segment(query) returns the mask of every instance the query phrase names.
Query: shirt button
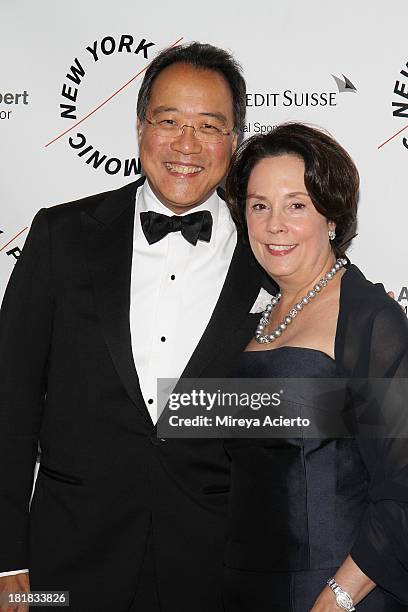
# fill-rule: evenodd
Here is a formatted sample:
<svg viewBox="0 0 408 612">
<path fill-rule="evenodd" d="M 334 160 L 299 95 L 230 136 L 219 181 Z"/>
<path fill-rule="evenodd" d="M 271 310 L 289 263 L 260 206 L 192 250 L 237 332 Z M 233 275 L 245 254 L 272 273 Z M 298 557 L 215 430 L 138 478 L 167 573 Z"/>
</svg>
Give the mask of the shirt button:
<svg viewBox="0 0 408 612">
<path fill-rule="evenodd" d="M 166 340 L 166 339 L 163 335 L 161 338 L 161 342 L 165 342 Z"/>
<path fill-rule="evenodd" d="M 172 279 L 170 280 L 175 280 L 175 278 L 176 278 L 174 274 L 172 274 L 170 278 Z"/>
<path fill-rule="evenodd" d="M 153 404 L 154 400 L 150 398 L 149 400 L 148 398 L 148 403 L 149 405 Z"/>
</svg>

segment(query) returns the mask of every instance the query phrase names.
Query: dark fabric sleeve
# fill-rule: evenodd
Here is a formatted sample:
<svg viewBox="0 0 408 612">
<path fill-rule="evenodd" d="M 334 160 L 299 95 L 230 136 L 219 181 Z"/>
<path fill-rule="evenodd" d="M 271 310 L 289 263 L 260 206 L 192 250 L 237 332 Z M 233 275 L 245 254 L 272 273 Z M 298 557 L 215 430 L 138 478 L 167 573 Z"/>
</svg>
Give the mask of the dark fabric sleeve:
<svg viewBox="0 0 408 612">
<path fill-rule="evenodd" d="M 383 415 L 385 424 L 382 430 L 383 437 L 376 439 L 370 439 L 363 435 L 357 437 L 361 454 L 370 476 L 369 495 L 369 504 L 360 526 L 359 535 L 351 551 L 351 556 L 360 569 L 377 584 L 404 602 L 408 604 L 408 437 L 399 437 L 407 434 L 408 404 L 407 386 L 408 382 L 408 321 L 398 304 L 387 300 L 385 305 L 375 316 L 372 322 L 368 359 L 368 371 L 370 379 L 391 379 L 388 381 L 380 380 L 372 385 L 373 395 L 370 401 L 375 402 Z"/>
<path fill-rule="evenodd" d="M 0 572 L 29 567 L 27 550 L 29 503 L 32 488 L 42 410 L 46 387 L 46 370 L 52 325 L 53 300 L 51 294 L 50 243 L 46 209 L 41 209 L 35 217 L 21 254 L 15 265 L 6 290 L 0 314 L 0 447 L 1 451 L 0 468 Z"/>
</svg>

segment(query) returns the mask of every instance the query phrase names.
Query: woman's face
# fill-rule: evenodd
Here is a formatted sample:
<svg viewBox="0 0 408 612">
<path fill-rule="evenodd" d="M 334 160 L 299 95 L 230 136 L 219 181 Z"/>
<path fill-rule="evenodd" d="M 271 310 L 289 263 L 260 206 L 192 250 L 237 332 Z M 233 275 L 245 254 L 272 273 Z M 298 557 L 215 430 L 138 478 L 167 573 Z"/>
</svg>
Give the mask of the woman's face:
<svg viewBox="0 0 408 612">
<path fill-rule="evenodd" d="M 306 283 L 315 274 L 319 274 L 331 253 L 328 234 L 329 229 L 334 229 L 335 225 L 318 212 L 307 192 L 304 182 L 304 161 L 298 156 L 285 154 L 277 157 L 267 157 L 258 162 L 251 172 L 247 189 L 246 215 L 250 245 L 257 260 L 262 266 L 279 284 L 280 279 Z"/>
</svg>

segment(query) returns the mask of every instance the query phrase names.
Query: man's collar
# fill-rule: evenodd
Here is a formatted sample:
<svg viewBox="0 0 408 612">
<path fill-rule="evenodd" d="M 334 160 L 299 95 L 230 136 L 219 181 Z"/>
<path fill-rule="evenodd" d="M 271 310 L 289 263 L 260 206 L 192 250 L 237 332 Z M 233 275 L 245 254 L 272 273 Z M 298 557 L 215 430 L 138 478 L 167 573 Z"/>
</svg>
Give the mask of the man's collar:
<svg viewBox="0 0 408 612">
<path fill-rule="evenodd" d="M 218 194 L 218 189 L 204 202 L 180 215 L 182 216 L 203 210 L 209 210 L 213 218 L 213 230 L 209 245 L 214 248 L 216 246 L 217 230 L 220 219 L 220 214 L 223 218 L 229 212 L 221 209 L 227 208 L 223 200 Z M 139 217 L 141 212 L 153 211 L 159 213 L 170 216 L 174 214 L 170 209 L 163 205 L 154 193 L 147 179 L 142 187 L 138 189 L 136 199 L 136 213 Z M 137 224 L 136 232 L 141 231 L 140 224 Z"/>
</svg>

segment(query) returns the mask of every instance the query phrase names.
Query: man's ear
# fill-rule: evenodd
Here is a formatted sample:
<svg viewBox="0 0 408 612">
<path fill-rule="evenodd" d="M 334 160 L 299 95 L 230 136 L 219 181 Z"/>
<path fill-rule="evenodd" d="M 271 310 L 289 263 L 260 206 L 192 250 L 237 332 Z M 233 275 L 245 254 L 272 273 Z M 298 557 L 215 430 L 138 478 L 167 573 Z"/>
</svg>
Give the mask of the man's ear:
<svg viewBox="0 0 408 612">
<path fill-rule="evenodd" d="M 138 117 L 136 126 L 137 128 L 137 132 L 138 142 L 140 142 L 142 129 L 142 123 Z"/>
<path fill-rule="evenodd" d="M 234 134 L 231 146 L 232 150 L 232 154 L 234 153 L 238 145 L 239 135 L 238 133 L 234 132 Z"/>
</svg>

